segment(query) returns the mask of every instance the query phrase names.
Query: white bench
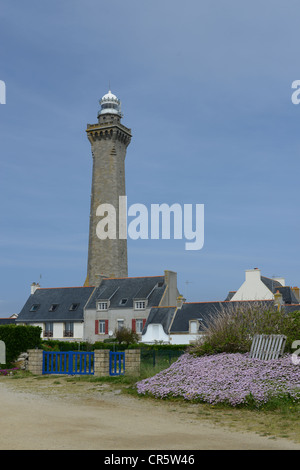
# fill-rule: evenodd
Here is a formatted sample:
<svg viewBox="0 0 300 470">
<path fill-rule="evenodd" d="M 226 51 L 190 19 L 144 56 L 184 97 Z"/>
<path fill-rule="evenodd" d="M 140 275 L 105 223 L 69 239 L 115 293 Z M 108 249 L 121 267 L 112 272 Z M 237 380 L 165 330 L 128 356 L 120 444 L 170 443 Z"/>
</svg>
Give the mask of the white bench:
<svg viewBox="0 0 300 470">
<path fill-rule="evenodd" d="M 273 359 L 277 359 L 283 355 L 285 345 L 287 337 L 283 335 L 260 335 L 256 334 L 258 335 L 254 335 L 251 347 L 250 353 L 250 357 L 253 358 L 265 360 Z"/>
</svg>

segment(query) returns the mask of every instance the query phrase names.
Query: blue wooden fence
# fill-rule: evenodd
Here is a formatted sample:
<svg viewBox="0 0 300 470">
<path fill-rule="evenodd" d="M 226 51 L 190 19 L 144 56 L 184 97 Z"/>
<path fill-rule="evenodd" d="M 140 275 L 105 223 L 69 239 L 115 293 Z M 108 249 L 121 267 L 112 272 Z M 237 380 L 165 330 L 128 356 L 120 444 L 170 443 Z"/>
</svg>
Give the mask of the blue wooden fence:
<svg viewBox="0 0 300 470">
<path fill-rule="evenodd" d="M 71 351 L 65 352 L 49 352 L 43 351 L 43 374 L 57 374 L 80 375 L 94 375 L 94 352 L 75 352 Z"/>
<path fill-rule="evenodd" d="M 109 364 L 109 372 L 111 376 L 122 375 L 125 373 L 125 352 L 114 352 L 110 351 Z"/>
</svg>

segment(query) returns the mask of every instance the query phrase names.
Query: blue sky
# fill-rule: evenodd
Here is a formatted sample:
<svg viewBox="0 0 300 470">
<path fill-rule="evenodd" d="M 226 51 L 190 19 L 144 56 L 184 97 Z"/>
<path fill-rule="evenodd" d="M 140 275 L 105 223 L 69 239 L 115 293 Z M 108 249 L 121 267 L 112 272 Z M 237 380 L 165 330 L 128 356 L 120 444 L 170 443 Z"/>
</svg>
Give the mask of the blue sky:
<svg viewBox="0 0 300 470">
<path fill-rule="evenodd" d="M 0 7 L 0 79 L 6 82 L 6 105 L 0 105 L 0 317 L 19 312 L 29 295 L 31 283 L 40 281 L 43 287 L 83 285 L 86 275 L 92 162 L 90 145 L 86 137 L 86 123 L 97 123 L 98 101 L 108 90 L 108 83 L 121 100 L 124 114 L 123 123 L 132 129 L 133 137 L 126 156 L 126 185 L 129 204 L 175 203 L 205 204 L 205 244 L 201 251 L 185 251 L 183 240 L 128 240 L 129 276 L 160 275 L 168 268 L 177 272 L 179 289 L 190 301 L 223 300 L 229 290 L 236 290 L 243 282 L 245 269 L 259 267 L 265 276 L 284 276 L 288 285 L 300 285 L 299 256 L 299 201 L 300 107 L 291 103 L 292 81 L 300 79 L 299 60 L 299 3 L 295 1 L 188 0 L 184 2 L 165 0 L 146 2 L 131 0 L 53 0 L 49 2 L 38 0 L 2 0 Z"/>
</svg>

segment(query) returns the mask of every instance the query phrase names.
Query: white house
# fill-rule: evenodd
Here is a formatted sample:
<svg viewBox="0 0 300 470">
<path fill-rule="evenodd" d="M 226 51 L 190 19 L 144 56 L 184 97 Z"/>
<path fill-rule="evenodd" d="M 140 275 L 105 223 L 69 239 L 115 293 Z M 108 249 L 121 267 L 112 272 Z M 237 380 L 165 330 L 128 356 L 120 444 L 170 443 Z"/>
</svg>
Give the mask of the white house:
<svg viewBox="0 0 300 470">
<path fill-rule="evenodd" d="M 84 308 L 94 290 L 94 287 L 75 287 L 53 288 L 42 288 L 34 283 L 31 287 L 31 293 L 17 318 L 15 320 L 15 324 L 24 324 L 41 327 L 42 331 L 41 335 L 43 339 L 55 339 L 67 341 L 84 341 Z"/>
<path fill-rule="evenodd" d="M 245 271 L 245 280 L 238 290 L 234 292 L 230 292 L 226 300 L 237 301 L 260 300 L 275 300 L 279 293 L 282 298 L 280 300 L 281 304 L 299 304 L 299 288 L 287 286 L 285 284 L 285 279 L 281 277 L 268 278 L 261 275 L 260 269 L 254 268 Z"/>
</svg>

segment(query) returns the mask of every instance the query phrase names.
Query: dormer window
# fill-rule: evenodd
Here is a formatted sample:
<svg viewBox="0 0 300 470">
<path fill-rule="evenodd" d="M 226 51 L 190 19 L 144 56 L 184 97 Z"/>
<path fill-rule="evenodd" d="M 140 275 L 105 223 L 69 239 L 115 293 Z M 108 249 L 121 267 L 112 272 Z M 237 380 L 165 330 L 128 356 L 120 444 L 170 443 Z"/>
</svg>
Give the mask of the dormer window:
<svg viewBox="0 0 300 470">
<path fill-rule="evenodd" d="M 106 301 L 101 301 L 97 303 L 97 309 L 100 310 L 107 310 L 108 308 L 108 302 Z"/>
<path fill-rule="evenodd" d="M 76 311 L 80 304 L 78 303 L 72 303 L 69 309 L 69 311 Z"/>
<path fill-rule="evenodd" d="M 30 312 L 35 312 L 39 309 L 40 305 L 41 304 L 33 304 L 30 309 Z"/>
<path fill-rule="evenodd" d="M 134 303 L 135 307 L 134 306 L 135 310 L 144 310 L 146 307 L 146 301 L 135 301 L 135 305 Z"/>
<path fill-rule="evenodd" d="M 190 332 L 191 334 L 195 334 L 198 333 L 198 326 L 199 328 L 198 321 L 196 320 L 192 320 L 188 323 L 190 323 Z"/>
<path fill-rule="evenodd" d="M 59 305 L 60 304 L 52 304 L 49 309 L 49 312 L 55 312 L 57 309 Z"/>
</svg>

